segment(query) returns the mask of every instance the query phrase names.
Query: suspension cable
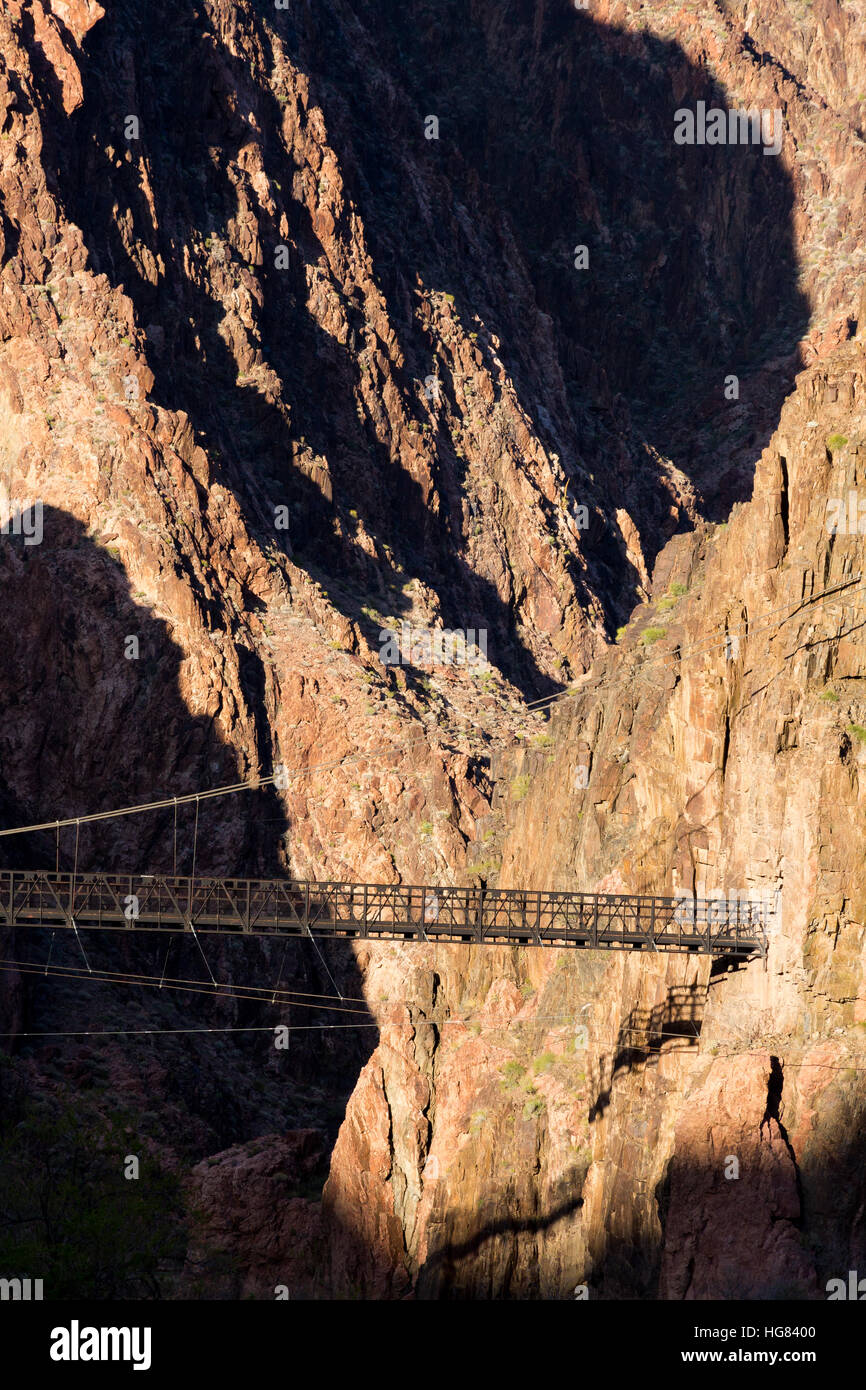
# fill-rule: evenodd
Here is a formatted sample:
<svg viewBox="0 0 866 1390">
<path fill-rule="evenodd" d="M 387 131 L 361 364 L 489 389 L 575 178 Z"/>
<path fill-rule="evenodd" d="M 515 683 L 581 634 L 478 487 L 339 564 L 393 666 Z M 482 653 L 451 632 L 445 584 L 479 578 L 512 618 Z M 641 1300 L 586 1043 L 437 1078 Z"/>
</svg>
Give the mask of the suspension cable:
<svg viewBox="0 0 866 1390">
<path fill-rule="evenodd" d="M 196 819 L 200 801 L 274 785 L 278 779 L 277 772 L 265 777 L 254 777 L 253 780 L 103 812 L 0 830 L 0 838 L 20 834 L 39 832 L 54 829 L 57 836 L 56 864 L 59 873 L 59 831 L 61 827 L 76 825 L 76 843 L 80 824 L 93 822 L 173 807 L 176 819 L 178 804 L 196 803 Z M 565 699 L 574 698 L 603 683 L 604 677 L 599 676 L 575 690 L 569 689 L 529 702 L 525 707 L 527 713 L 543 713 Z M 332 762 L 282 770 L 280 777 L 310 777 L 319 772 L 341 767 L 349 762 L 371 757 L 369 753 L 358 750 Z M 791 617 L 808 605 L 857 584 L 863 574 L 858 574 L 850 579 L 788 607 L 792 608 Z M 644 666 L 660 659 L 668 663 L 709 649 L 718 644 L 703 642 L 675 653 L 660 652 L 650 657 Z M 777 624 L 767 624 L 734 635 L 754 636 Z M 848 602 L 850 594 L 843 599 L 832 600 L 827 606 Z M 421 737 L 427 730 L 419 730 L 416 736 Z M 176 833 L 175 829 L 175 874 L 176 870 Z M 866 589 L 866 583 L 853 590 Z"/>
<path fill-rule="evenodd" d="M 91 968 L 79 934 L 77 924 L 75 920 L 75 895 L 76 879 L 78 868 L 80 822 L 76 821 L 74 861 L 70 887 L 70 904 L 69 908 L 70 914 L 69 919 L 73 928 L 78 945 L 89 973 Z"/>
</svg>

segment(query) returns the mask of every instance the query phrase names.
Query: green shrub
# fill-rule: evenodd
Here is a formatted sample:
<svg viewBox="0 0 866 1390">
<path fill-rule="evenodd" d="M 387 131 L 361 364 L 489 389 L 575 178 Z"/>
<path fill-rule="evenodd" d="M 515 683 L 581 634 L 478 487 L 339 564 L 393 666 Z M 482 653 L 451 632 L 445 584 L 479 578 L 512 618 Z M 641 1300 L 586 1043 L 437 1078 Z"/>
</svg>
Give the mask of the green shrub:
<svg viewBox="0 0 866 1390">
<path fill-rule="evenodd" d="M 665 636 L 666 630 L 661 627 L 654 627 L 652 626 L 645 629 L 641 635 L 641 639 L 644 645 L 651 645 L 661 638 Z"/>
<path fill-rule="evenodd" d="M 827 439 L 826 444 L 828 450 L 832 453 L 842 449 L 848 442 L 848 438 L 841 434 L 834 433 Z"/>
<path fill-rule="evenodd" d="M 687 586 L 679 582 L 670 584 L 668 591 L 669 594 L 674 597 L 683 597 L 687 592 Z"/>
<path fill-rule="evenodd" d="M 514 779 L 511 785 L 511 796 L 513 800 L 518 802 L 524 799 L 528 792 L 530 785 L 530 777 L 526 774 L 522 774 Z"/>
<path fill-rule="evenodd" d="M 627 630 L 627 624 L 618 628 L 616 633 L 616 637 L 615 639 L 617 643 L 621 641 Z"/>
<path fill-rule="evenodd" d="M 526 1120 L 536 1117 L 542 1114 L 546 1108 L 546 1104 L 543 1097 L 536 1093 L 529 1097 L 526 1101 L 523 1110 L 523 1118 Z"/>
<path fill-rule="evenodd" d="M 546 1050 L 532 1061 L 532 1070 L 534 1075 L 540 1075 L 549 1069 L 556 1060 L 556 1055 Z"/>
<path fill-rule="evenodd" d="M 831 688 L 829 687 L 822 691 L 819 697 L 822 701 L 834 703 L 838 702 L 839 698 L 838 694 Z"/>
<path fill-rule="evenodd" d="M 492 874 L 497 873 L 501 867 L 501 861 L 493 859 L 483 860 L 469 867 L 467 871 L 470 877 L 488 877 Z"/>
<path fill-rule="evenodd" d="M 860 743 L 866 745 L 866 728 L 857 724 L 853 723 L 848 725 L 848 732 L 854 736 Z"/>
<path fill-rule="evenodd" d="M 518 1086 L 524 1077 L 526 1069 L 519 1061 L 512 1059 L 505 1063 L 502 1070 L 501 1086 L 507 1090 L 513 1089 Z"/>
</svg>

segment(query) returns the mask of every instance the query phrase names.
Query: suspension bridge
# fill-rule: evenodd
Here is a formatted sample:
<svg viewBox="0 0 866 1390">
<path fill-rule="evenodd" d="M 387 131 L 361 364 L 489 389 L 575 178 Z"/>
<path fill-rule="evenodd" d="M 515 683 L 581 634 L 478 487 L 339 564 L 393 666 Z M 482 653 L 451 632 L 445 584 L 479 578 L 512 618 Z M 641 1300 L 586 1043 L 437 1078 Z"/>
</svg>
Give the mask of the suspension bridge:
<svg viewBox="0 0 866 1390">
<path fill-rule="evenodd" d="M 387 884 L 100 873 L 0 870 L 0 926 L 18 929 L 57 928 L 122 931 L 411 942 L 694 953 L 746 959 L 766 953 L 768 929 L 772 929 L 777 907 L 765 901 L 474 887 L 411 886 Z"/>
<path fill-rule="evenodd" d="M 697 898 L 514 889 L 195 877 L 199 803 L 218 797 L 269 786 L 284 788 L 292 776 L 306 777 L 369 756 L 358 752 L 331 763 L 293 769 L 229 786 L 83 816 L 0 830 L 0 837 L 55 831 L 57 838 L 57 872 L 0 870 L 0 927 L 177 932 L 262 936 L 358 939 L 693 953 L 722 957 L 766 956 L 768 930 L 778 923 L 778 894 L 771 904 L 734 898 Z M 150 874 L 77 873 L 79 831 L 82 824 L 174 808 L 174 873 Z M 738 640 L 781 625 L 815 602 L 844 603 L 865 588 L 860 571 L 833 586 L 763 615 L 776 621 L 733 634 Z M 191 876 L 177 876 L 178 806 L 196 803 Z M 73 872 L 60 873 L 59 829 L 76 827 Z M 731 635 L 726 626 L 723 634 L 676 654 L 679 661 L 712 649 L 724 636 L 726 657 Z M 527 708 L 547 708 L 586 692 L 584 687 L 534 701 Z"/>
</svg>

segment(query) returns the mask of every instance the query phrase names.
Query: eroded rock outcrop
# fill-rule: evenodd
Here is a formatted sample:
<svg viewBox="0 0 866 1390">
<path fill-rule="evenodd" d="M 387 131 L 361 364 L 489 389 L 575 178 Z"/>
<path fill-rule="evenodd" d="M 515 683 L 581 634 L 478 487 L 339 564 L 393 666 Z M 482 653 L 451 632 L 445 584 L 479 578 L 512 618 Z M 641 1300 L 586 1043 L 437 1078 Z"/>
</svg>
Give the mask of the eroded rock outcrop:
<svg viewBox="0 0 866 1390">
<path fill-rule="evenodd" d="M 0 806 L 9 822 L 41 821 L 256 776 L 280 762 L 305 774 L 255 812 L 233 801 L 203 832 L 198 869 L 415 882 L 466 881 L 633 891 L 781 893 L 783 914 L 764 964 L 711 978 L 708 962 L 395 946 L 290 964 L 283 983 L 336 996 L 362 1020 L 371 1044 L 299 1043 L 288 1084 L 276 1061 L 185 1040 L 175 1068 L 110 1052 L 113 1083 L 139 1112 L 165 1091 L 160 1143 L 193 1171 L 189 1191 L 207 1226 L 184 1277 L 208 1267 L 201 1293 L 370 1297 L 609 1297 L 814 1296 L 828 1278 L 865 1259 L 857 1038 L 862 1025 L 864 669 L 861 532 L 827 531 L 827 503 L 863 491 L 862 138 L 863 37 L 849 7 L 823 0 L 798 19 L 783 5 L 665 7 L 601 0 L 579 14 L 477 0 L 359 17 L 340 0 L 283 18 L 221 0 L 200 7 L 7 0 L 0 23 L 0 479 L 8 499 L 42 501 L 44 544 L 1 537 Z M 786 136 L 779 159 L 674 156 L 673 109 L 701 100 L 783 110 Z M 380 632 L 403 624 L 488 631 L 490 659 L 474 668 L 383 665 Z M 81 865 L 169 867 L 175 843 L 171 816 L 82 832 Z M 2 1003 L 10 1028 L 106 1007 L 9 976 Z M 577 683 L 545 723 L 526 701 Z M 231 996 L 212 1006 L 223 1026 L 237 1026 L 245 1005 Z M 186 1150 L 174 1133 L 184 1110 L 196 1117 Z M 574 244 L 587 246 L 594 274 L 581 280 Z M 25 854 L 52 864 L 56 845 L 38 841 Z M 279 960 L 263 947 L 256 968 L 273 980 Z M 314 1193 L 339 1122 L 321 1204 Z"/>
</svg>

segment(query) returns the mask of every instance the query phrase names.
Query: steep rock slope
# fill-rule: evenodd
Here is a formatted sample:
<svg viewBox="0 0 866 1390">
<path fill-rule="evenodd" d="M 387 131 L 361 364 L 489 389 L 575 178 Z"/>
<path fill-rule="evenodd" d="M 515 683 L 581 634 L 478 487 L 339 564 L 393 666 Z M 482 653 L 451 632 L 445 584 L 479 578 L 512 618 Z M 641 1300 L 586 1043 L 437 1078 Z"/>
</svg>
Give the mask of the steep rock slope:
<svg viewBox="0 0 866 1390">
<path fill-rule="evenodd" d="M 414 4 L 362 19 L 343 1 L 284 14 L 251 0 L 174 6 L 9 0 L 0 19 L 0 468 L 7 497 L 44 501 L 44 545 L 2 537 L 2 808 L 9 823 L 54 818 L 289 768 L 323 767 L 250 809 L 235 801 L 203 821 L 200 869 L 453 882 L 469 874 L 523 884 L 781 888 L 786 909 L 768 966 L 712 982 L 705 1020 L 705 966 L 390 948 L 289 966 L 287 983 L 363 996 L 382 1033 L 378 1048 L 327 1044 L 324 1087 L 312 1095 L 317 1049 L 298 1047 L 290 1098 L 274 1060 L 193 1044 L 133 1078 L 119 1053 L 110 1065 L 140 1110 L 162 1086 L 199 1127 L 182 1163 L 233 1146 L 192 1178 L 236 1267 L 228 1291 L 268 1294 L 279 1281 L 313 1294 L 563 1297 L 582 1281 L 598 1292 L 704 1296 L 730 1288 L 725 1199 L 745 1205 L 757 1293 L 791 1275 L 802 1292 L 860 1240 L 858 1185 L 836 1218 L 819 1158 L 859 1111 L 853 1067 L 862 911 L 855 890 L 861 676 L 856 609 L 805 606 L 795 624 L 762 625 L 858 569 L 858 539 L 827 536 L 824 501 L 857 485 L 861 351 L 854 334 L 862 257 L 861 27 L 850 5 L 785 6 L 594 4 L 585 12 L 539 3 Z M 673 110 L 696 100 L 783 109 L 783 153 L 673 157 Z M 473 670 L 382 666 L 380 629 L 402 622 L 489 630 L 489 662 Z M 171 866 L 172 816 L 81 831 L 81 865 Z M 3 1006 L 13 1022 L 108 1016 L 84 990 L 33 988 L 8 973 Z M 524 703 L 588 672 L 589 681 L 520 755 L 490 755 L 540 724 Z M 604 649 L 637 600 L 653 594 L 671 634 L 643 649 L 644 609 L 617 650 Z M 261 1106 L 242 1079 L 228 1102 L 200 1079 L 241 1063 L 268 1075 Z M 323 1132 L 246 1156 L 235 1140 L 286 1126 L 306 1133 L 310 1113 Z M 321 1206 L 307 1189 L 357 1073 Z M 294 1193 L 276 1233 L 261 1215 L 288 1180 Z M 743 1158 L 742 1185 L 719 1186 L 721 1148 Z M 14 851 L 18 862 L 54 862 L 54 837 Z M 245 1008 L 225 999 L 201 1016 L 237 1024 Z M 750 633 L 736 661 L 724 659 L 725 629 Z M 572 792 L 575 761 L 592 767 L 589 790 Z M 857 1168 L 852 1145 L 837 1145 L 839 1174 Z M 180 868 L 191 865 L 190 818 L 182 824 Z M 235 1214 L 224 1194 L 255 1175 Z M 724 532 L 705 525 L 747 497 Z M 587 245 L 591 275 L 574 268 L 575 243 Z M 723 398 L 727 373 L 740 376 L 740 402 Z M 851 630 L 810 626 L 849 613 Z M 779 406 L 806 364 L 777 431 Z M 254 968 L 277 974 L 265 948 Z"/>
<path fill-rule="evenodd" d="M 482 960 L 451 948 L 425 947 L 411 1008 L 381 1009 L 382 1041 L 361 1075 L 334 1153 L 324 1204 L 337 1220 L 337 1274 L 381 1295 L 383 1271 L 403 1268 L 421 1296 L 567 1297 L 584 1283 L 593 1297 L 810 1297 L 862 1258 L 862 1029 L 866 1021 L 862 855 L 866 705 L 862 533 L 828 532 L 834 500 L 862 495 L 866 354 L 858 341 L 801 375 L 757 471 L 754 497 L 724 525 L 671 541 L 656 569 L 655 601 L 637 610 L 620 644 L 556 711 L 540 740 L 497 761 L 493 824 L 504 824 L 501 880 L 515 886 L 711 896 L 781 903 L 765 959 L 722 973 L 703 961 L 675 957 L 484 951 Z M 396 993 L 396 966 L 379 959 L 366 978 Z"/>
<path fill-rule="evenodd" d="M 673 1297 L 765 1296 L 774 1288 L 810 1293 L 861 1254 L 859 1116 L 864 1105 L 859 1063 L 864 1015 L 862 846 L 864 717 L 863 534 L 827 531 L 834 501 L 863 490 L 864 353 L 858 342 L 802 376 L 757 471 L 754 499 L 722 531 L 670 547 L 656 571 L 655 604 L 639 610 L 624 636 L 615 684 L 607 676 L 563 704 L 550 728 L 562 755 L 531 770 L 530 791 L 518 809 L 504 862 L 512 876 L 525 882 L 542 861 L 552 887 L 570 878 L 604 889 L 781 897 L 781 916 L 770 938 L 768 961 L 710 980 L 699 1049 L 661 1059 L 668 1083 L 649 1105 L 643 1096 L 648 1067 L 639 1056 L 598 1081 L 608 1098 L 598 1125 L 599 1161 L 583 1194 L 597 1257 L 606 1250 L 623 1181 L 634 1189 L 635 1234 L 662 1252 L 662 1293 Z M 633 1111 L 655 1110 L 664 1137 L 652 1149 L 626 1143 L 626 1175 L 614 1172 L 606 1156 Z M 665 990 L 646 1002 L 666 1006 L 674 1024 L 689 971 L 673 961 L 665 972 Z M 725 1155 L 740 1156 L 740 1181 L 724 1180 Z M 718 1239 L 736 1216 L 752 1234 Z M 608 970 L 615 989 L 633 966 L 616 962 Z M 577 764 L 590 768 L 587 790 L 573 790 Z M 606 1027 L 607 1049 L 614 1050 L 613 1019 Z M 536 806 L 553 812 L 546 831 Z"/>
</svg>

